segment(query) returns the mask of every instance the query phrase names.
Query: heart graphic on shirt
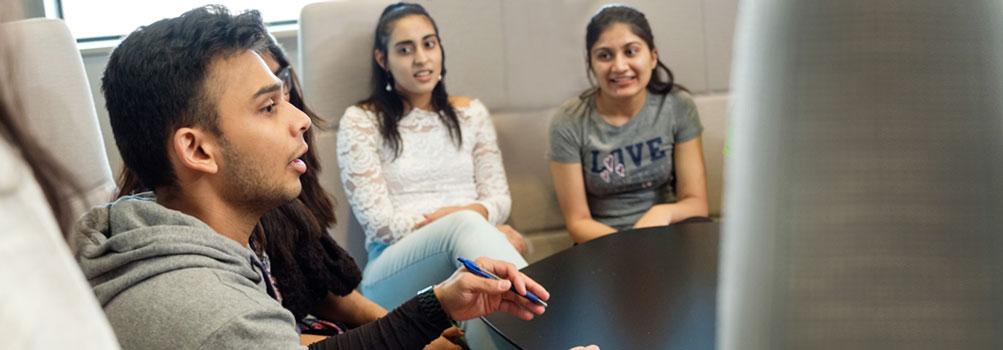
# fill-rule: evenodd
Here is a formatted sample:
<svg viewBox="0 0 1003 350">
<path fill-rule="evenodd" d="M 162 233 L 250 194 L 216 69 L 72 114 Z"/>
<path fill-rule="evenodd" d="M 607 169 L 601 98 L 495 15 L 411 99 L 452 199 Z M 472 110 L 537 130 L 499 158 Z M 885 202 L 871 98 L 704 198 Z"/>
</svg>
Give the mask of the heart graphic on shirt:
<svg viewBox="0 0 1003 350">
<path fill-rule="evenodd" d="M 621 163 L 617 162 L 615 157 L 610 153 L 603 161 L 604 168 L 600 173 L 600 177 L 604 182 L 609 183 L 611 179 L 612 174 L 616 174 L 620 177 L 625 177 L 625 166 Z"/>
</svg>

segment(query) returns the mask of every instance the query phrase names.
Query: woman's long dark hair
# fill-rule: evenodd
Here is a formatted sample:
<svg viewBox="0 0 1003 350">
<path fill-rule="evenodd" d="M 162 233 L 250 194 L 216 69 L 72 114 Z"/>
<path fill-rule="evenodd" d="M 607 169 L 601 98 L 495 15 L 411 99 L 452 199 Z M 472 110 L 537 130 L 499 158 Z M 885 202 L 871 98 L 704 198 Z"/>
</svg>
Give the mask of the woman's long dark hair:
<svg viewBox="0 0 1003 350">
<path fill-rule="evenodd" d="M 326 122 L 306 105 L 300 84 L 294 71 L 290 70 L 289 102 L 308 116 L 315 127 L 306 131 L 303 136 L 309 148 L 301 158 L 307 166 L 307 171 L 300 178 L 302 190 L 298 197 L 292 201 L 267 212 L 261 217 L 252 234 L 255 249 L 258 253 L 267 252 L 271 262 L 272 274 L 276 281 L 283 298 L 282 304 L 300 320 L 313 310 L 313 306 L 324 297 L 328 291 L 341 295 L 349 294 L 361 281 L 361 272 L 352 257 L 329 236 L 327 229 L 336 223 L 333 198 L 320 186 L 319 175 L 322 169 L 314 147 L 314 128 L 323 129 Z M 120 180 L 120 196 L 148 190 L 142 187 L 137 178 L 128 168 L 124 168 Z M 270 35 L 265 34 L 269 39 L 266 52 L 272 55 L 280 67 L 288 67 L 290 63 L 285 53 Z"/>
<path fill-rule="evenodd" d="M 372 111 L 378 115 L 380 132 L 385 141 L 388 142 L 396 157 L 400 154 L 402 147 L 400 134 L 397 128 L 400 120 L 404 115 L 404 106 L 403 97 L 394 89 L 388 92 L 385 88 L 388 84 L 393 87 L 393 79 L 389 69 L 383 69 L 374 58 L 372 62 L 371 93 L 369 97 L 359 102 L 359 106 Z M 395 22 L 400 19 L 412 15 L 418 15 L 426 17 L 433 27 L 437 37 L 439 32 L 436 23 L 425 9 L 418 4 L 400 2 L 386 7 L 382 13 L 375 30 L 374 41 L 374 51 L 379 50 L 385 57 L 389 57 L 389 38 Z M 431 107 L 438 112 L 441 121 L 446 125 L 455 144 L 459 147 L 462 143 L 462 136 L 457 116 L 452 106 L 449 102 L 444 81 L 440 79 L 432 91 Z M 445 56 L 440 37 L 439 48 L 442 55 L 441 68 L 441 74 L 444 78 L 447 71 L 445 65 Z"/>
<path fill-rule="evenodd" d="M 592 68 L 591 49 L 604 31 L 615 24 L 625 24 L 629 26 L 632 32 L 643 40 L 652 51 L 656 49 L 652 31 L 644 14 L 635 8 L 625 5 L 613 4 L 604 6 L 591 17 L 586 29 L 586 47 L 587 75 L 591 83 L 591 73 Z M 659 58 L 646 87 L 648 91 L 659 94 L 667 94 L 675 88 L 687 91 L 684 87 L 675 84 L 673 73 Z M 598 87 L 593 87 L 583 92 L 582 97 L 594 94 L 598 91 Z"/>
</svg>

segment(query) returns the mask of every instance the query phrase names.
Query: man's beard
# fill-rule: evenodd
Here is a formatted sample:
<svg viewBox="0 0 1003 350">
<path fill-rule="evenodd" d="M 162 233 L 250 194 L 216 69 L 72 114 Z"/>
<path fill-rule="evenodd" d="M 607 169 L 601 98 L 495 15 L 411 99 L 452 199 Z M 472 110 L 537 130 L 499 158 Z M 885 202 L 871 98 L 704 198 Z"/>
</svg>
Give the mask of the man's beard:
<svg viewBox="0 0 1003 350">
<path fill-rule="evenodd" d="M 224 174 L 223 178 L 226 179 L 222 193 L 225 200 L 238 207 L 251 211 L 264 212 L 275 208 L 296 198 L 299 193 L 289 193 L 293 191 L 285 188 L 282 183 L 270 184 L 266 182 L 267 178 L 260 169 L 264 168 L 255 162 L 255 158 L 242 156 L 235 151 L 232 144 L 221 138 L 222 154 L 226 165 L 222 170 Z"/>
</svg>

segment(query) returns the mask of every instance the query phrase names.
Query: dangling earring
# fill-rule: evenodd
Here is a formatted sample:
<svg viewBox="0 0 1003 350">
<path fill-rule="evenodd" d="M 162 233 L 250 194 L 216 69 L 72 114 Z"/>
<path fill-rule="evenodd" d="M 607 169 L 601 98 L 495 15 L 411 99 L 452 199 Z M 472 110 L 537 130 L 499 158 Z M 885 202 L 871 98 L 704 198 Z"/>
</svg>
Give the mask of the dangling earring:
<svg viewBox="0 0 1003 350">
<path fill-rule="evenodd" d="M 385 90 L 388 92 L 392 91 L 392 87 L 390 83 L 388 82 L 385 87 Z"/>
<path fill-rule="evenodd" d="M 391 92 L 392 90 L 392 86 L 391 82 L 392 80 L 392 76 L 388 70 L 385 71 L 387 79 L 387 83 L 385 87 L 385 89 L 387 92 Z"/>
<path fill-rule="evenodd" d="M 438 75 L 438 80 L 441 81 L 442 79 L 442 75 L 440 75 L 442 74 Z"/>
</svg>

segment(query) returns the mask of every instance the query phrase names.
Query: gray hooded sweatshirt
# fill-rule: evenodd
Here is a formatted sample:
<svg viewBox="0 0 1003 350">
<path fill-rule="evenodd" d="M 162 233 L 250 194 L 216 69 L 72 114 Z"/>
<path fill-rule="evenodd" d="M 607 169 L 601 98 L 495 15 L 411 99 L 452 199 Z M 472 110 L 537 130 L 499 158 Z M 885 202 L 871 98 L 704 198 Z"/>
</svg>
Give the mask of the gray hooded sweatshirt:
<svg viewBox="0 0 1003 350">
<path fill-rule="evenodd" d="M 293 315 L 267 294 L 263 275 L 252 262 L 254 254 L 251 250 L 216 232 L 197 218 L 161 206 L 148 194 L 125 197 L 113 203 L 92 209 L 81 219 L 76 239 L 79 262 L 124 349 L 305 349 L 299 342 Z"/>
</svg>

